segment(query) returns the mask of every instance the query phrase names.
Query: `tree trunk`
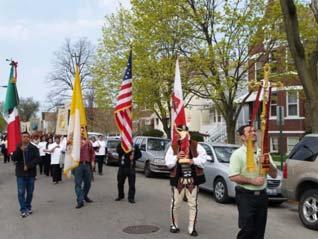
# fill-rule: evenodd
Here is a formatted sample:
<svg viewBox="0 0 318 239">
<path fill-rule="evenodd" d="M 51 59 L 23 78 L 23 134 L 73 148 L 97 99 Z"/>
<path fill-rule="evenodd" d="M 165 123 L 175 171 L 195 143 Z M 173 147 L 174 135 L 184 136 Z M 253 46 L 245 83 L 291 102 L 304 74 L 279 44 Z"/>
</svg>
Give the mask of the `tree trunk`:
<svg viewBox="0 0 318 239">
<path fill-rule="evenodd" d="M 172 138 L 171 137 L 171 133 L 169 125 L 170 123 L 170 119 L 168 118 L 162 118 L 161 123 L 162 121 L 164 131 L 166 134 L 168 139 Z"/>
<path fill-rule="evenodd" d="M 232 118 L 230 121 L 230 119 L 226 121 L 227 129 L 226 127 L 227 135 L 227 143 L 231 144 L 235 144 L 235 134 L 236 120 L 235 122 Z"/>
<path fill-rule="evenodd" d="M 312 50 L 310 54 L 305 54 L 305 49 L 302 42 L 300 38 L 298 24 L 297 10 L 293 0 L 280 0 L 282 12 L 284 17 L 285 27 L 286 32 L 290 50 L 295 62 L 297 72 L 300 80 L 303 86 L 306 99 L 309 106 L 309 120 L 312 132 L 314 133 L 318 133 L 318 93 L 317 65 L 318 57 L 318 47 L 316 43 L 316 49 Z"/>
</svg>

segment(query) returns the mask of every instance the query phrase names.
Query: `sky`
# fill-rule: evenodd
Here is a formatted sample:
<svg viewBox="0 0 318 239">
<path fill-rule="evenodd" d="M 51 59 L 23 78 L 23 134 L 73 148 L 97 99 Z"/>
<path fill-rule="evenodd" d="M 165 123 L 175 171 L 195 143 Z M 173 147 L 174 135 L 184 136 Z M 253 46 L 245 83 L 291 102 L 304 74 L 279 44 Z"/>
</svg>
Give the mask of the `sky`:
<svg viewBox="0 0 318 239">
<path fill-rule="evenodd" d="M 53 69 L 54 52 L 59 51 L 67 37 L 73 42 L 76 42 L 79 38 L 86 37 L 93 45 L 97 46 L 98 39 L 101 39 L 102 33 L 102 28 L 105 17 L 117 11 L 121 3 L 126 8 L 130 7 L 130 0 L 22 0 L 0 0 L 0 7 L 1 11 L 0 18 L 0 86 L 6 85 L 8 81 L 10 67 L 6 59 L 13 59 L 18 62 L 18 76 L 17 85 L 19 96 L 24 98 L 28 97 L 32 97 L 41 103 L 41 110 L 44 110 L 46 100 L 50 89 L 46 81 L 48 75 Z M 6 88 L 0 87 L 0 101 L 4 101 Z"/>
</svg>

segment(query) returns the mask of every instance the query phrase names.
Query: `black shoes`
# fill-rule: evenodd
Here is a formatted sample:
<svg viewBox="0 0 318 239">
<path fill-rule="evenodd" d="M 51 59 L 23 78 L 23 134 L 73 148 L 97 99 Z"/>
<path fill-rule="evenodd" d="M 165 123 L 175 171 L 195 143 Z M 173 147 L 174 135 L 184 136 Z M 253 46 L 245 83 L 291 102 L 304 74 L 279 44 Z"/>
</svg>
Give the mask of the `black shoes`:
<svg viewBox="0 0 318 239">
<path fill-rule="evenodd" d="M 75 208 L 78 209 L 82 208 L 84 206 L 84 202 L 80 202 L 82 203 L 78 203 Z M 94 201 L 90 199 L 91 198 L 86 197 L 84 198 L 85 202 L 90 203 L 92 203 Z"/>
<path fill-rule="evenodd" d="M 80 204 L 79 202 L 75 208 L 78 209 L 82 208 L 84 205 L 84 203 L 82 201 Z"/>
<path fill-rule="evenodd" d="M 171 225 L 170 228 L 170 232 L 172 233 L 176 233 L 180 232 L 180 229 L 176 227 Z"/>
<path fill-rule="evenodd" d="M 83 199 L 88 203 L 92 203 L 94 201 L 87 197 Z"/>
<path fill-rule="evenodd" d="M 128 199 L 128 202 L 133 204 L 136 203 L 134 199 Z M 118 197 L 114 200 L 116 201 L 120 201 L 125 198 L 123 197 Z"/>
<path fill-rule="evenodd" d="M 194 237 L 198 236 L 198 234 L 196 230 L 193 230 L 191 234 L 190 235 Z"/>
<path fill-rule="evenodd" d="M 170 232 L 173 233 L 179 233 L 180 231 L 181 230 L 177 227 L 172 225 L 170 227 Z M 196 237 L 197 235 L 198 237 L 198 234 L 196 230 L 193 230 L 191 234 L 190 232 L 190 236 Z"/>
</svg>

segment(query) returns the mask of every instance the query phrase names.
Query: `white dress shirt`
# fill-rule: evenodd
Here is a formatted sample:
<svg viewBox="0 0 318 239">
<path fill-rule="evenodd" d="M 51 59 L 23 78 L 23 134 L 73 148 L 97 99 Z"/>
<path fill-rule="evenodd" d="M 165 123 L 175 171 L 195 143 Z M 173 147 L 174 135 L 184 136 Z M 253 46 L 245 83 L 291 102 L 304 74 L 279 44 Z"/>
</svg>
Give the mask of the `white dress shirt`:
<svg viewBox="0 0 318 239">
<path fill-rule="evenodd" d="M 98 144 L 97 148 L 99 145 L 99 151 L 94 153 L 96 154 L 94 155 L 101 156 L 105 156 L 105 153 L 106 143 L 103 139 L 102 141 L 98 140 L 99 141 L 94 141 L 98 143 Z"/>
<path fill-rule="evenodd" d="M 40 156 L 45 156 L 46 154 L 47 153 L 43 151 L 47 148 L 46 147 L 47 142 L 45 141 L 41 141 L 38 145 Z"/>
<path fill-rule="evenodd" d="M 199 144 L 198 143 L 197 148 L 198 156 L 193 158 L 192 158 L 194 165 L 199 166 L 197 167 L 203 168 L 205 163 L 207 159 L 207 155 L 205 149 Z M 177 155 L 173 155 L 173 150 L 171 146 L 170 146 L 165 156 L 165 163 L 167 167 L 171 169 L 172 168 L 176 165 L 177 159 Z"/>
<path fill-rule="evenodd" d="M 58 144 L 57 143 L 53 143 L 51 144 L 50 144 L 48 149 L 50 150 L 54 149 L 54 150 L 51 154 L 51 164 L 59 164 L 60 162 L 60 158 L 62 153 L 62 149 L 63 150 L 60 142 L 59 147 L 55 148 Z"/>
</svg>

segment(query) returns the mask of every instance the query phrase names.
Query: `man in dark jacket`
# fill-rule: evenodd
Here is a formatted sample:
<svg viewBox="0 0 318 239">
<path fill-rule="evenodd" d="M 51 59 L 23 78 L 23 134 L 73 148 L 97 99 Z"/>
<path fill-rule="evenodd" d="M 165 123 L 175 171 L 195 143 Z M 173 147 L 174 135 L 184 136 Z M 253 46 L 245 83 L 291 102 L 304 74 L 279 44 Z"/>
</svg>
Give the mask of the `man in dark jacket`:
<svg viewBox="0 0 318 239">
<path fill-rule="evenodd" d="M 40 161 L 39 151 L 37 147 L 36 147 L 30 143 L 30 134 L 27 132 L 22 132 L 22 144 L 18 146 L 16 151 L 12 154 L 12 159 L 15 163 L 16 167 L 15 171 L 17 179 L 18 194 L 18 198 L 20 206 L 20 214 L 22 218 L 32 214 L 32 204 L 31 206 L 33 196 L 35 176 L 36 176 L 36 166 Z"/>
<path fill-rule="evenodd" d="M 119 167 L 117 176 L 118 188 L 118 197 L 114 200 L 118 201 L 122 200 L 125 197 L 124 192 L 124 185 L 126 178 L 127 176 L 128 178 L 129 187 L 128 196 L 128 201 L 131 203 L 135 203 L 135 183 L 136 179 L 135 168 L 135 161 L 141 157 L 141 152 L 138 146 L 134 146 L 134 149 L 126 153 L 124 151 L 120 143 L 117 147 L 117 151 L 119 159 Z"/>
</svg>

